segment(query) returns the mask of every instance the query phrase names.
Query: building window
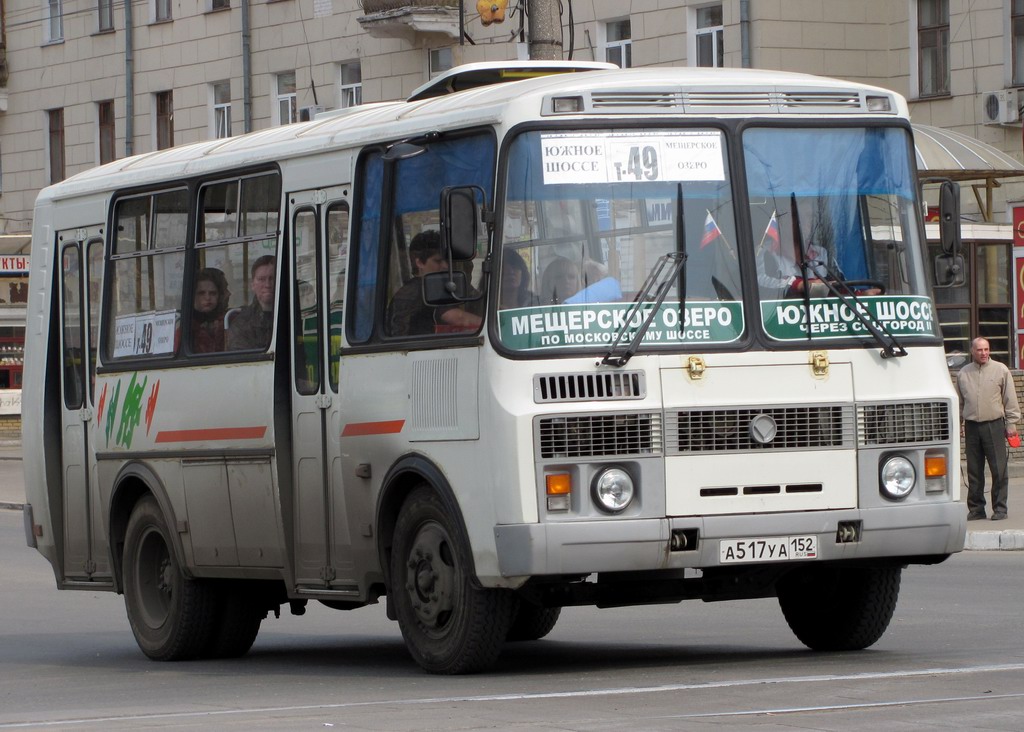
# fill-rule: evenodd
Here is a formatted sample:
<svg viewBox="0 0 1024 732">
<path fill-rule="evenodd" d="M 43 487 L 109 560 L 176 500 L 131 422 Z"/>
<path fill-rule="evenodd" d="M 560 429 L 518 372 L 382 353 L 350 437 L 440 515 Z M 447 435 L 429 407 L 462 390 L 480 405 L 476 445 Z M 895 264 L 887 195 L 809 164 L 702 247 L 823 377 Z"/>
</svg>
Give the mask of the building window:
<svg viewBox="0 0 1024 732">
<path fill-rule="evenodd" d="M 65 157 L 64 112 L 63 108 L 47 111 L 48 121 L 48 146 L 49 168 L 49 184 L 57 183 L 65 178 Z"/>
<path fill-rule="evenodd" d="M 428 61 L 429 66 L 428 71 L 431 78 L 449 70 L 453 67 L 452 49 L 449 47 L 430 49 Z"/>
<path fill-rule="evenodd" d="M 360 105 L 362 101 L 361 78 L 361 67 L 359 62 L 340 63 L 338 76 L 339 82 L 339 108 L 348 108 Z"/>
<path fill-rule="evenodd" d="M 276 75 L 277 124 L 289 124 L 298 121 L 297 109 L 296 76 L 294 70 Z"/>
<path fill-rule="evenodd" d="M 173 91 L 164 91 L 155 94 L 155 130 L 156 146 L 158 150 L 171 147 L 174 143 L 173 98 Z"/>
<path fill-rule="evenodd" d="M 45 29 L 45 42 L 57 42 L 63 40 L 63 0 L 45 0 L 45 21 L 44 25 Z"/>
<path fill-rule="evenodd" d="M 162 22 L 172 20 L 171 4 L 171 0 L 152 0 L 153 4 L 152 9 L 153 22 Z"/>
<path fill-rule="evenodd" d="M 230 81 L 222 81 L 211 85 L 213 120 L 213 134 L 215 138 L 223 138 L 230 137 L 232 128 L 231 121 L 231 94 Z"/>
<path fill-rule="evenodd" d="M 1012 84 L 1017 85 L 1024 85 L 1024 0 L 1012 0 L 1011 10 L 1012 58 L 1013 69 Z"/>
<path fill-rule="evenodd" d="M 1013 293 L 1012 255 L 1010 245 L 1003 242 L 974 242 L 964 241 L 965 282 L 962 286 L 951 288 L 938 288 L 934 291 L 938 317 L 947 355 L 956 354 L 969 359 L 970 342 L 977 337 L 983 337 L 990 341 L 992 359 L 1014 368 L 1015 346 L 1012 333 Z M 933 257 L 941 253 L 939 245 L 929 243 L 929 252 Z"/>
<path fill-rule="evenodd" d="M 696 9 L 695 17 L 696 21 L 696 29 L 695 36 L 696 66 L 720 68 L 724 66 L 724 37 L 723 12 L 721 4 Z"/>
<path fill-rule="evenodd" d="M 99 32 L 105 32 L 114 30 L 113 9 L 113 0 L 97 0 L 97 28 Z"/>
<path fill-rule="evenodd" d="M 97 103 L 98 156 L 99 163 L 104 164 L 116 160 L 115 143 L 115 119 L 114 104 L 112 100 Z"/>
<path fill-rule="evenodd" d="M 948 95 L 950 91 L 949 48 L 949 7 L 948 0 L 918 0 L 918 52 L 919 92 L 920 96 L 933 96 Z"/>
<path fill-rule="evenodd" d="M 604 25 L 605 35 L 604 53 L 605 61 L 616 64 L 622 68 L 628 68 L 632 66 L 631 53 L 631 24 L 629 19 L 608 22 Z"/>
<path fill-rule="evenodd" d="M 211 0 L 211 10 L 215 11 L 222 10 L 230 8 L 230 0 Z"/>
</svg>

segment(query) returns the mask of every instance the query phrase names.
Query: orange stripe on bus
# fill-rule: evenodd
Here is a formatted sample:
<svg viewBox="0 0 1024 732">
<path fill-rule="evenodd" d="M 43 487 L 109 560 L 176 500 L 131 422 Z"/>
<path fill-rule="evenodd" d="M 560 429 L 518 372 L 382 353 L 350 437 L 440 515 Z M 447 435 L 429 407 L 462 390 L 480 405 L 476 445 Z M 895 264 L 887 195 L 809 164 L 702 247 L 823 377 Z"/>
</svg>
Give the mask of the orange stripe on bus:
<svg viewBox="0 0 1024 732">
<path fill-rule="evenodd" d="M 252 427 L 241 427 L 181 430 L 167 430 L 158 432 L 155 442 L 159 443 L 180 442 L 217 441 L 253 439 L 259 439 L 265 436 L 267 430 L 267 426 L 256 426 Z"/>
<path fill-rule="evenodd" d="M 404 426 L 404 420 L 394 420 L 390 421 L 367 422 L 361 423 L 348 423 L 343 429 L 342 436 L 361 436 L 391 434 L 395 434 L 401 432 Z"/>
</svg>

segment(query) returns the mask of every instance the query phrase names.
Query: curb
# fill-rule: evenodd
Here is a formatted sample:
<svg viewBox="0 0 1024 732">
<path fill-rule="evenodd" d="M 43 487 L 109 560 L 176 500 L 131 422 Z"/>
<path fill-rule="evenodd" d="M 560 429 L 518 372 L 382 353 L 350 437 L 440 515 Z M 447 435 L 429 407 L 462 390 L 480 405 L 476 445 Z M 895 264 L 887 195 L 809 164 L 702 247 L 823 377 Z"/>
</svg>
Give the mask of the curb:
<svg viewBox="0 0 1024 732">
<path fill-rule="evenodd" d="M 1005 530 L 1003 531 L 976 531 L 968 532 L 965 541 L 965 550 L 986 551 L 999 550 L 1003 551 L 1024 550 L 1024 531 L 1018 530 Z"/>
</svg>

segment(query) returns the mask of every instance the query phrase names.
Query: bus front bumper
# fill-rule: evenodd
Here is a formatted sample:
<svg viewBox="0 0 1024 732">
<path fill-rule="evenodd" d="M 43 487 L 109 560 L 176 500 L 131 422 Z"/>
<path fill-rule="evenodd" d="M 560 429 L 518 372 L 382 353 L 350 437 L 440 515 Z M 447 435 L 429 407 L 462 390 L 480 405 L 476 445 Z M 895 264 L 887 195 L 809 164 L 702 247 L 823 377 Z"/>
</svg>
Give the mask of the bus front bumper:
<svg viewBox="0 0 1024 732">
<path fill-rule="evenodd" d="M 803 536 L 817 536 L 817 557 L 813 561 L 828 561 L 906 557 L 909 562 L 939 559 L 963 549 L 966 531 L 966 510 L 963 503 L 950 502 L 869 509 L 836 510 L 792 513 L 555 522 L 496 526 L 494 530 L 500 575 L 512 577 L 640 571 L 681 568 L 721 567 L 720 547 L 723 540 Z M 695 531 L 698 539 L 694 546 L 677 552 L 670 549 L 673 533 Z M 841 542 L 838 537 L 840 524 L 859 527 L 858 540 Z"/>
</svg>

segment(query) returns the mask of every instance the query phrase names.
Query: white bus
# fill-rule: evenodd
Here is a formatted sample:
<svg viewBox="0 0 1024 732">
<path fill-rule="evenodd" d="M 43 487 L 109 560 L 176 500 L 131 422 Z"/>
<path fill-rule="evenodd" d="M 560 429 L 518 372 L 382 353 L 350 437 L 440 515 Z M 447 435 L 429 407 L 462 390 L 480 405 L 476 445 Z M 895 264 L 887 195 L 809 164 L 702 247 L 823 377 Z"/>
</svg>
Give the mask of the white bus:
<svg viewBox="0 0 1024 732">
<path fill-rule="evenodd" d="M 286 605 L 299 615 L 312 600 L 343 611 L 385 601 L 414 660 L 430 673 L 466 673 L 492 667 L 505 641 L 540 639 L 554 627 L 562 608 L 775 597 L 797 638 L 812 649 L 861 650 L 882 637 L 896 606 L 902 566 L 937 563 L 963 548 L 967 513 L 959 500 L 958 414 L 930 292 L 951 268 L 928 260 L 907 103 L 892 91 L 836 80 L 774 72 L 654 68 L 543 75 L 526 65 L 497 73 L 509 82 L 486 85 L 487 69 L 463 67 L 405 100 L 322 114 L 312 121 L 135 156 L 82 173 L 42 191 L 35 207 L 26 347 L 24 452 L 26 540 L 50 561 L 59 588 L 123 592 L 133 634 L 145 655 L 158 660 L 238 656 L 250 650 L 264 617 Z"/>
</svg>

